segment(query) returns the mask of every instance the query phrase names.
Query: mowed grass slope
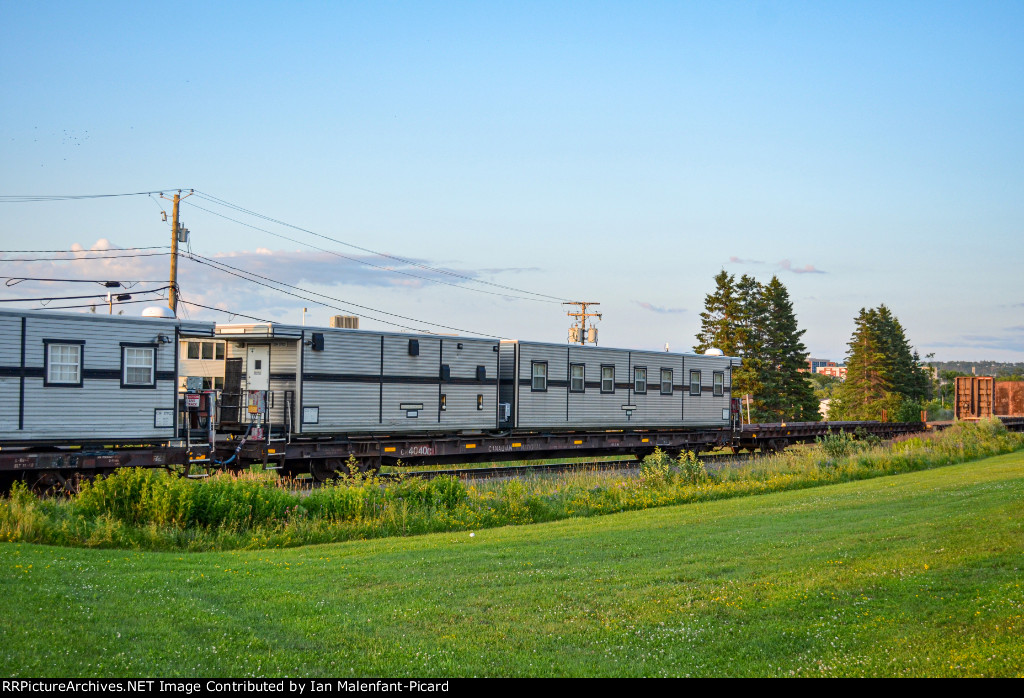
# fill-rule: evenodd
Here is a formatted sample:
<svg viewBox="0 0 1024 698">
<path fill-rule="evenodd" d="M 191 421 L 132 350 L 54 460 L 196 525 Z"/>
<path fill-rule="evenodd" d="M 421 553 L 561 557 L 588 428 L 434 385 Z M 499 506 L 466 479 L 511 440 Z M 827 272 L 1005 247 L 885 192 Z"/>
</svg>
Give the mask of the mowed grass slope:
<svg viewBox="0 0 1024 698">
<path fill-rule="evenodd" d="M 0 544 L 0 674 L 7 676 L 205 676 L 784 675 L 1022 675 L 1024 659 L 1024 454 L 1017 453 L 968 464 L 819 488 L 535 525 L 360 542 L 271 551 L 185 554 L 54 548 L 21 544 Z"/>
</svg>

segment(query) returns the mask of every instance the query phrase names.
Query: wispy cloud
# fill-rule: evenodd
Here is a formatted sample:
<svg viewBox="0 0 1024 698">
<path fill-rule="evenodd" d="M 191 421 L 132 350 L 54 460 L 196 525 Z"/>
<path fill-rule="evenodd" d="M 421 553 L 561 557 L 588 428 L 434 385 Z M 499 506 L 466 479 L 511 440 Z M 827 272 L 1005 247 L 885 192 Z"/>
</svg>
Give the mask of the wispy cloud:
<svg viewBox="0 0 1024 698">
<path fill-rule="evenodd" d="M 363 315 L 365 310 L 349 304 L 346 298 L 361 299 L 365 305 L 372 306 L 355 287 L 368 288 L 424 287 L 439 282 L 462 285 L 465 279 L 378 256 L 355 256 L 347 260 L 325 252 L 258 249 L 254 250 L 206 255 L 209 259 L 236 268 L 224 270 L 183 257 L 178 262 L 178 280 L 183 300 L 270 319 L 295 316 L 297 308 L 322 304 L 331 311 Z M 51 298 L 97 294 L 97 298 L 54 300 L 46 304 L 50 308 L 106 304 L 104 281 L 118 281 L 126 284 L 116 292 L 133 294 L 132 302 L 151 299 L 154 305 L 166 304 L 167 290 L 146 294 L 145 290 L 167 286 L 169 259 L 165 250 L 110 252 L 123 248 L 103 238 L 87 249 L 79 244 L 72 245 L 73 252 L 64 254 L 0 254 L 2 261 L 19 263 L 3 265 L 4 273 L 34 278 L 94 280 L 96 284 L 59 281 L 23 281 L 3 287 L 7 298 Z M 310 292 L 286 289 L 305 298 L 284 295 L 270 280 L 304 288 Z M 123 306 L 125 314 L 138 315 L 146 302 Z M 480 272 L 443 268 L 471 279 L 480 277 Z M 208 312 L 193 308 L 188 312 L 191 317 L 211 317 Z M 247 281 L 237 269 L 265 278 Z M 25 302 L 23 307 L 44 308 L 43 302 Z M 424 260 L 410 260 L 425 266 L 438 266 Z M 368 261 L 376 267 L 367 266 L 359 261 Z M 332 298 L 315 295 L 315 290 Z"/>
<path fill-rule="evenodd" d="M 634 301 L 635 304 L 649 311 L 661 314 L 679 314 L 687 312 L 685 308 L 668 308 L 657 306 L 647 302 Z"/>
<path fill-rule="evenodd" d="M 783 270 L 799 274 L 813 273 L 814 274 L 823 274 L 828 272 L 820 270 L 809 264 L 802 267 L 794 267 L 789 259 L 785 259 L 778 262 L 778 267 Z"/>
<path fill-rule="evenodd" d="M 789 259 L 783 259 L 775 265 L 778 269 L 798 274 L 825 274 L 825 271 L 818 269 L 814 266 L 809 264 L 802 267 L 795 267 Z M 729 259 L 729 264 L 751 265 L 765 265 L 766 263 L 762 261 L 750 259 L 744 259 L 737 256 L 731 256 Z"/>
</svg>

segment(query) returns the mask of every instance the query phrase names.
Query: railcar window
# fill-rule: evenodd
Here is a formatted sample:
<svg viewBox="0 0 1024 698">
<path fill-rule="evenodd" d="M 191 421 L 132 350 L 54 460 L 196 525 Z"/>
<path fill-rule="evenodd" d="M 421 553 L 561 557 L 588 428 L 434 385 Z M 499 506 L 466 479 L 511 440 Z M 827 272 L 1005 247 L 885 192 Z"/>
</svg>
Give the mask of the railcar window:
<svg viewBox="0 0 1024 698">
<path fill-rule="evenodd" d="M 661 371 L 661 394 L 666 395 L 671 395 L 673 391 L 673 369 L 663 369 Z"/>
<path fill-rule="evenodd" d="M 585 392 L 585 364 L 570 364 L 570 391 L 573 392 L 580 393 Z"/>
<path fill-rule="evenodd" d="M 68 344 L 50 343 L 46 345 L 47 351 L 47 376 L 46 383 L 51 384 L 82 385 L 81 362 L 82 346 L 78 344 Z"/>
<path fill-rule="evenodd" d="M 532 362 L 532 385 L 531 387 L 533 391 L 547 391 L 548 366 L 547 362 Z"/>
<path fill-rule="evenodd" d="M 690 390 L 689 394 L 692 396 L 700 396 L 701 392 L 701 372 L 698 370 L 690 370 Z"/>
<path fill-rule="evenodd" d="M 147 387 L 155 386 L 155 359 L 156 351 L 154 347 L 126 347 L 122 348 L 122 358 L 123 368 L 122 381 L 124 386 Z"/>
<path fill-rule="evenodd" d="M 713 394 L 716 396 L 720 396 L 724 395 L 724 372 L 714 372 L 713 377 L 714 382 L 713 385 Z"/>
<path fill-rule="evenodd" d="M 646 394 L 647 390 L 647 371 L 645 367 L 634 367 L 634 392 L 637 394 Z"/>
<path fill-rule="evenodd" d="M 602 374 L 601 393 L 613 393 L 615 388 L 615 367 L 612 365 L 602 366 Z"/>
</svg>

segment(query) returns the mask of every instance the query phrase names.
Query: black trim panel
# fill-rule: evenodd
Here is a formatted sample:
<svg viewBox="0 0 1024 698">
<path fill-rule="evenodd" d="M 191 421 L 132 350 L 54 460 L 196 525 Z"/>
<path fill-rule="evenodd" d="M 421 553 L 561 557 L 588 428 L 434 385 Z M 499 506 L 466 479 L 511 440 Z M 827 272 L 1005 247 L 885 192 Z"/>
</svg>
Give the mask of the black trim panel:
<svg viewBox="0 0 1024 698">
<path fill-rule="evenodd" d="M 316 382 L 333 382 L 383 384 L 410 384 L 433 385 L 447 384 L 462 385 L 497 385 L 497 378 L 489 378 L 482 382 L 474 378 L 454 377 L 442 382 L 439 377 L 421 376 L 385 376 L 361 374 L 307 373 L 303 375 L 303 381 Z"/>
</svg>

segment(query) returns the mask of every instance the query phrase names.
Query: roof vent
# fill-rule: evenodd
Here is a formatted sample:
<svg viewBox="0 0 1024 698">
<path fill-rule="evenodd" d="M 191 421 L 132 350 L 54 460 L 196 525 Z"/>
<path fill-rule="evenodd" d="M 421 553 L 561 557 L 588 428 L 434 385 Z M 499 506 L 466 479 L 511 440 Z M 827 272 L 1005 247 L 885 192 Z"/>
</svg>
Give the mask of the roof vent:
<svg viewBox="0 0 1024 698">
<path fill-rule="evenodd" d="M 168 306 L 151 306 L 146 308 L 142 312 L 142 317 L 151 318 L 160 318 L 173 319 L 176 317 L 173 311 Z"/>
<path fill-rule="evenodd" d="M 724 352 L 717 348 L 712 348 L 707 349 L 704 353 L 704 355 L 711 356 L 724 356 Z"/>
</svg>

